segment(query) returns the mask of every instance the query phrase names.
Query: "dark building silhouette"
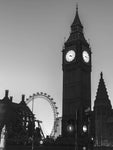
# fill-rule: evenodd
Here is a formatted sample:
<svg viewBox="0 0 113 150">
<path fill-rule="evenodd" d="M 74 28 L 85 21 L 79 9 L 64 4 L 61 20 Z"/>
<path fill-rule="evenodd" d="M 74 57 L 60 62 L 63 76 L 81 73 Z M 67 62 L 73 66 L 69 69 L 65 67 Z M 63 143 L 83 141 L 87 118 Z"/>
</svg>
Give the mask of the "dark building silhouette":
<svg viewBox="0 0 113 150">
<path fill-rule="evenodd" d="M 100 79 L 97 91 L 96 98 L 94 105 L 95 122 L 95 146 L 113 146 L 113 111 L 110 100 L 109 99 L 109 98 L 106 87 L 103 77 L 103 76 L 102 72 L 100 75 Z"/>
<path fill-rule="evenodd" d="M 8 90 L 6 90 L 5 97 L 1 100 L 0 101 L 0 108 L 2 108 L 0 112 L 0 123 L 1 121 L 0 132 L 5 124 L 6 128 L 7 136 L 6 141 L 6 145 L 15 144 L 20 144 L 18 143 L 25 144 L 27 142 L 28 138 L 32 136 L 33 131 L 34 127 L 34 116 L 32 112 L 26 104 L 24 100 L 25 100 L 25 96 L 23 95 L 22 94 L 22 99 L 20 103 L 19 104 L 12 102 L 12 97 L 9 98 L 8 94 Z"/>
<path fill-rule="evenodd" d="M 63 52 L 63 67 L 62 65 L 63 71 L 63 106 L 62 127 L 62 137 L 66 140 L 64 140 L 66 144 L 75 144 L 75 141 L 77 141 L 77 138 L 82 140 L 82 129 L 84 124 L 83 121 L 84 121 L 83 114 L 87 109 L 91 110 L 91 50 L 89 45 L 87 41 L 84 36 L 83 30 L 83 26 L 79 18 L 78 11 L 78 7 L 76 10 L 76 15 L 74 20 L 71 26 L 71 32 L 69 37 L 67 41 L 65 42 Z M 83 143 L 81 142 L 77 142 L 81 144 Z"/>
<path fill-rule="evenodd" d="M 104 149 L 113 147 L 113 110 L 110 102 L 105 83 L 103 78 L 103 74 L 101 71 L 100 78 L 100 79 L 94 104 L 94 110 L 91 111 L 91 71 L 92 67 L 91 58 L 91 51 L 90 46 L 86 40 L 84 36 L 83 30 L 83 26 L 80 20 L 78 13 L 78 9 L 77 7 L 75 18 L 71 26 L 71 32 L 69 37 L 67 41 L 65 42 L 63 52 L 63 66 L 62 64 L 63 72 L 63 105 L 62 128 L 62 135 L 64 144 L 70 145 L 69 144 L 73 145 L 73 143 L 78 146 L 78 149 L 83 149 L 84 147 L 87 149 L 92 149 L 93 144 L 95 148 L 95 149 L 101 147 Z M 83 131 L 87 130 L 88 134 L 85 135 Z"/>
<path fill-rule="evenodd" d="M 96 95 L 96 98 L 94 104 L 94 110 L 91 111 L 91 71 L 92 67 L 91 58 L 91 51 L 89 43 L 87 41 L 84 36 L 83 30 L 83 26 L 80 20 L 78 12 L 78 8 L 76 8 L 76 14 L 73 22 L 71 26 L 71 32 L 69 37 L 65 43 L 64 46 L 62 60 L 63 58 L 63 66 L 62 64 L 63 72 L 63 106 L 62 127 L 62 136 L 65 140 L 67 144 L 71 143 L 71 144 L 75 143 L 76 140 L 79 147 L 79 142 L 76 138 L 80 139 L 80 143 L 84 143 L 83 139 L 84 140 L 88 138 L 93 139 L 93 141 L 88 140 L 90 141 L 88 142 L 93 142 L 94 146 L 97 147 L 112 147 L 113 145 L 113 110 L 110 102 L 105 83 L 103 78 L 103 74 L 101 71 L 100 78 L 100 79 Z M 83 131 L 84 124 L 86 124 L 89 129 L 89 136 L 85 136 L 85 139 L 80 135 Z M 90 123 L 90 128 L 87 121 L 87 117 L 89 117 Z M 85 113 L 88 109 L 88 115 Z M 86 117 L 86 122 L 85 120 Z M 83 146 L 82 144 L 80 145 Z"/>
</svg>

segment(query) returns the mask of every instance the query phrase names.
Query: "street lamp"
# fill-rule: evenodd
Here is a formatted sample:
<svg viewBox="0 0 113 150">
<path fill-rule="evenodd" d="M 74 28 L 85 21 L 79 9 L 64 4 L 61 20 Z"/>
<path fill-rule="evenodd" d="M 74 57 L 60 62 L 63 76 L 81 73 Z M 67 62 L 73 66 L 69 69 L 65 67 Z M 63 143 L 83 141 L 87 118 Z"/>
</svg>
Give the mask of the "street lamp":
<svg viewBox="0 0 113 150">
<path fill-rule="evenodd" d="M 86 150 L 86 147 L 84 145 L 83 150 Z"/>
<path fill-rule="evenodd" d="M 74 128 L 72 124 L 71 124 L 67 126 L 67 131 L 71 133 L 74 131 Z"/>
<path fill-rule="evenodd" d="M 85 134 L 88 130 L 86 125 L 83 125 L 83 131 Z"/>
</svg>

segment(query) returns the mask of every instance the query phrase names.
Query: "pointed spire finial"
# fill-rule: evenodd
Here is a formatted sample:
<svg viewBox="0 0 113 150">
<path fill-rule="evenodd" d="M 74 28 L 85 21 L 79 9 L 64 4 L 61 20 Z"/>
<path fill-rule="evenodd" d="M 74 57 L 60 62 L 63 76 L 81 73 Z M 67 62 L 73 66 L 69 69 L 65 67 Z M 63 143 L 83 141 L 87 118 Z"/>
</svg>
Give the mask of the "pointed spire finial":
<svg viewBox="0 0 113 150">
<path fill-rule="evenodd" d="M 76 3 L 76 14 L 73 22 L 71 26 L 79 26 L 81 29 L 81 31 L 83 27 L 80 20 L 78 12 L 78 3 Z"/>
<path fill-rule="evenodd" d="M 76 4 L 76 12 L 78 12 L 78 1 Z"/>
<path fill-rule="evenodd" d="M 100 75 L 101 78 L 103 78 L 103 72 L 101 72 Z"/>
</svg>

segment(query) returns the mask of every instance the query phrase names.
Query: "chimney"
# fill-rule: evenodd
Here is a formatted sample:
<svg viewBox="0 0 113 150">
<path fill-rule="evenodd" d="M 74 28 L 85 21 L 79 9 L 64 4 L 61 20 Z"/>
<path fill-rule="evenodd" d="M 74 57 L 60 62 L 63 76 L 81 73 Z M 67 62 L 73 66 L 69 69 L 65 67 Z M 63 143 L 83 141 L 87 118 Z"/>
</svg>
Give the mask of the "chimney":
<svg viewBox="0 0 113 150">
<path fill-rule="evenodd" d="M 25 95 L 22 95 L 22 101 L 25 101 Z"/>
<path fill-rule="evenodd" d="M 10 96 L 10 100 L 12 103 L 13 98 L 14 97 Z"/>
<path fill-rule="evenodd" d="M 9 91 L 10 90 L 5 90 L 5 97 L 8 97 Z"/>
</svg>

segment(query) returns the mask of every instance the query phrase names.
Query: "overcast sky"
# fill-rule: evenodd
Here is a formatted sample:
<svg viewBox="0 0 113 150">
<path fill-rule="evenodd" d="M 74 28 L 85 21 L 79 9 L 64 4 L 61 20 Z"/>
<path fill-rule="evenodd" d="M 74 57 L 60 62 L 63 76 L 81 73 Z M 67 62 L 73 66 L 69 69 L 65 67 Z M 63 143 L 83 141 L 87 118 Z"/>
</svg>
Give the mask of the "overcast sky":
<svg viewBox="0 0 113 150">
<path fill-rule="evenodd" d="M 62 111 L 62 67 L 61 69 L 62 61 L 62 53 L 61 53 L 65 37 L 68 38 L 70 31 L 70 26 L 73 21 L 75 15 L 76 9 L 76 0 L 0 0 L 0 98 L 2 98 L 4 94 L 4 89 L 10 89 L 10 95 L 14 95 L 14 102 L 20 102 L 21 94 L 25 94 L 27 98 L 34 93 L 42 91 L 48 93 L 53 97 L 56 102 L 59 108 L 60 116 Z M 96 93 L 99 80 L 99 75 L 102 70 L 103 72 L 105 81 L 109 97 L 113 105 L 113 38 L 113 0 L 79 0 L 79 15 L 84 28 L 85 37 L 90 43 L 92 51 L 92 102 L 94 101 Z"/>
</svg>

